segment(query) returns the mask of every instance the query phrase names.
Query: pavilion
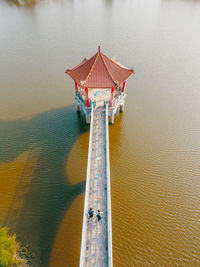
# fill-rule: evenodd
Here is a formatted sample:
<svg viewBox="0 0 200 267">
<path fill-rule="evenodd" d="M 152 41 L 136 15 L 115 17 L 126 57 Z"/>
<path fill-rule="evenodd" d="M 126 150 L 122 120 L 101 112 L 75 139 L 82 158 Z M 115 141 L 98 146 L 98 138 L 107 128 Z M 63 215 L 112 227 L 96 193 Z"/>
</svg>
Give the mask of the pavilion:
<svg viewBox="0 0 200 267">
<path fill-rule="evenodd" d="M 98 52 L 89 59 L 84 59 L 80 64 L 75 67 L 71 69 L 67 69 L 66 72 L 75 82 L 75 99 L 78 111 L 82 110 L 86 117 L 86 122 L 90 124 L 91 111 L 91 107 L 98 108 L 104 108 L 107 104 L 109 108 L 110 123 L 114 123 L 114 117 L 115 113 L 119 110 L 124 112 L 124 107 L 126 94 L 125 92 L 126 82 L 127 78 L 134 73 L 135 70 L 127 68 L 122 65 L 115 59 L 111 59 L 101 52 L 100 45 L 98 48 Z"/>
</svg>

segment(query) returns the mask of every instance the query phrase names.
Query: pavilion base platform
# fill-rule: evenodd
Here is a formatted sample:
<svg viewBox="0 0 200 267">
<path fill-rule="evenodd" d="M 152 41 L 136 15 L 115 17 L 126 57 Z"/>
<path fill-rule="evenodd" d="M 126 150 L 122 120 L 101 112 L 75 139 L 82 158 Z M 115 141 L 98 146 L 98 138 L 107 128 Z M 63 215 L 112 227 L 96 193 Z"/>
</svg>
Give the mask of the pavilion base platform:
<svg viewBox="0 0 200 267">
<path fill-rule="evenodd" d="M 101 103 L 96 102 L 98 101 L 90 102 L 90 103 L 89 107 L 86 107 L 84 99 L 76 92 L 75 97 L 76 107 L 77 105 L 77 111 L 82 113 L 84 116 L 87 124 L 90 124 L 91 120 L 91 106 L 93 105 L 94 108 L 105 108 L 107 104 L 108 106 L 108 115 L 110 119 L 109 122 L 110 124 L 114 124 L 114 117 L 119 111 L 122 112 L 124 111 L 126 93 L 118 94 L 115 95 L 112 105 L 110 100 L 108 102 L 106 98 L 100 101 Z"/>
</svg>

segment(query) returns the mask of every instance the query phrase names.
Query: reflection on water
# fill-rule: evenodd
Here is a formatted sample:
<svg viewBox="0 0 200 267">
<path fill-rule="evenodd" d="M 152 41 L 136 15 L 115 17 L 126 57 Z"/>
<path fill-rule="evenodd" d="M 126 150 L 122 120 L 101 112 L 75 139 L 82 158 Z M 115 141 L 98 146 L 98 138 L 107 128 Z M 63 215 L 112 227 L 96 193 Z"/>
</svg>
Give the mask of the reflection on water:
<svg viewBox="0 0 200 267">
<path fill-rule="evenodd" d="M 25 151 L 33 151 L 27 159 L 26 164 L 20 177 L 14 199 L 6 218 L 2 223 L 11 227 L 13 231 L 17 233 L 22 241 L 27 244 L 31 244 L 38 258 L 38 262 L 39 266 L 46 266 L 48 261 L 51 250 L 57 230 L 63 217 L 74 198 L 84 191 L 84 181 L 71 186 L 65 172 L 65 164 L 69 153 L 74 143 L 79 135 L 88 130 L 82 119 L 78 117 L 74 107 L 69 107 L 41 114 L 29 120 L 0 121 L 0 138 L 1 142 L 0 159 L 1 162 L 8 162 L 12 161 L 19 155 Z M 36 163 L 32 165 L 33 157 L 39 150 L 39 155 Z M 30 177 L 30 168 L 35 171 Z"/>
<path fill-rule="evenodd" d="M 100 43 L 103 51 L 111 57 L 115 57 L 125 66 L 133 66 L 136 70 L 136 75 L 128 80 L 125 112 L 115 118 L 115 123 L 110 128 L 112 204 L 114 261 L 115 266 L 169 265 L 200 266 L 200 243 L 199 235 L 200 199 L 199 193 L 200 161 L 200 89 L 200 48 L 199 28 L 200 22 L 200 1 L 136 0 L 101 0 L 97 1 L 85 0 L 41 0 L 38 4 L 24 7 L 9 5 L 7 1 L 0 1 L 0 49 L 1 53 L 0 72 L 0 223 L 8 223 L 26 243 L 30 243 L 38 256 L 39 266 L 48 266 L 49 259 L 54 263 L 57 259 L 55 254 L 60 255 L 59 262 L 65 262 L 65 250 L 78 251 L 81 230 L 78 224 L 74 243 L 66 242 L 63 249 L 62 232 L 66 239 L 71 238 L 65 227 L 69 222 L 70 213 L 76 206 L 79 210 L 83 204 L 80 195 L 83 191 L 87 157 L 88 141 L 88 128 L 77 116 L 73 103 L 74 83 L 64 74 L 65 68 L 76 66 L 84 57 L 88 57 L 96 52 L 97 47 Z M 73 255 L 69 253 L 69 265 L 73 263 Z M 78 254 L 74 260 L 76 264 Z"/>
</svg>

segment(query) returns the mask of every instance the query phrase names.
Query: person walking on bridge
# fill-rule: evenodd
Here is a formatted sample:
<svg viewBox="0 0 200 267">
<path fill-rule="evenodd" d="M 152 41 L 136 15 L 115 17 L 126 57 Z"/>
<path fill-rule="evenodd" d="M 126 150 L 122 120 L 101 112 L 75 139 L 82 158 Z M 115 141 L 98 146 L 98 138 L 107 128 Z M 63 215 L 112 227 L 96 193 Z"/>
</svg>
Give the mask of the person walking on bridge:
<svg viewBox="0 0 200 267">
<path fill-rule="evenodd" d="M 94 213 L 94 212 L 91 207 L 88 211 L 89 217 L 90 218 L 92 218 Z"/>
<path fill-rule="evenodd" d="M 97 215 L 96 214 L 98 221 L 101 220 L 102 216 L 100 216 L 104 213 L 99 211 L 101 210 L 98 210 Z"/>
</svg>

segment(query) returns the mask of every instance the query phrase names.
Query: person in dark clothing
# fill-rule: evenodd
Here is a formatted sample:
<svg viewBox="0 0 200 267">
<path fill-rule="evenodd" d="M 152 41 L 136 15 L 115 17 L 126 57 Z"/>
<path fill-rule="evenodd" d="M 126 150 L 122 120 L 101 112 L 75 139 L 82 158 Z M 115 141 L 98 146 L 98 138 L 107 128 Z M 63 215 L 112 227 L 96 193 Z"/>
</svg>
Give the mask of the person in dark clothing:
<svg viewBox="0 0 200 267">
<path fill-rule="evenodd" d="M 92 218 L 94 213 L 94 212 L 91 207 L 88 211 L 89 217 L 90 218 Z"/>
<path fill-rule="evenodd" d="M 98 212 L 96 216 L 97 216 L 98 221 L 101 220 L 101 214 L 99 209 Z"/>
</svg>

